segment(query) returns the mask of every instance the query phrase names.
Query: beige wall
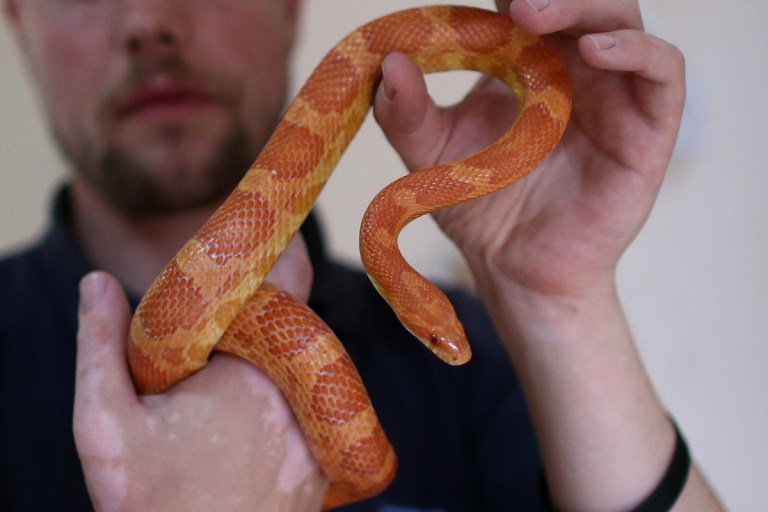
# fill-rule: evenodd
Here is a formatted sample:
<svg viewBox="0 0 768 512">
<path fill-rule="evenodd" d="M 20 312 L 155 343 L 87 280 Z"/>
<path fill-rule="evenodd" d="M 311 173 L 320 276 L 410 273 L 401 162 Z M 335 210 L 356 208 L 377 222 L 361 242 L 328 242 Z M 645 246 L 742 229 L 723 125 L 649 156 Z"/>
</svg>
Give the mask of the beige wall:
<svg viewBox="0 0 768 512">
<path fill-rule="evenodd" d="M 768 188 L 768 142 L 768 106 L 764 86 L 768 79 L 768 36 L 763 26 L 768 17 L 768 3 L 752 0 L 737 3 L 648 0 L 641 2 L 648 17 L 648 28 L 679 45 L 687 55 L 690 94 L 684 129 L 667 181 L 648 225 L 625 257 L 620 274 L 620 289 L 639 345 L 658 390 L 685 429 L 697 457 L 731 510 L 761 510 L 768 501 L 768 443 L 763 439 L 768 431 L 768 346 L 768 203 L 763 196 Z M 40 229 L 45 217 L 45 205 L 53 185 L 62 174 L 62 167 L 50 145 L 4 27 L 0 42 L 0 212 L 0 250 L 15 245 Z M 400 164 L 370 122 L 341 165 L 324 197 L 322 209 L 336 253 L 349 260 L 355 259 L 356 230 L 363 207 L 377 189 L 400 173 Z M 395 8 L 433 2 L 336 0 L 308 1 L 305 31 L 297 61 L 297 82 L 303 80 L 328 46 L 359 23 Z M 453 276 L 461 266 L 453 252 L 434 235 L 427 222 L 409 237 L 406 250 L 416 264 L 442 277 Z M 491 0 L 465 2 L 490 7 Z"/>
</svg>

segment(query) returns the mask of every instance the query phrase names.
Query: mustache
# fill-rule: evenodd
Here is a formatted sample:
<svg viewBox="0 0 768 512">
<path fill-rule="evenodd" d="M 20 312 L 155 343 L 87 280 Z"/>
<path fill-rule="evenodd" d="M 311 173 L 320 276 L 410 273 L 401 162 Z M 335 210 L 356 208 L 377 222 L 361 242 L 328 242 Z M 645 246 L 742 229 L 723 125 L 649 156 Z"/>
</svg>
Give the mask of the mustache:
<svg viewBox="0 0 768 512">
<path fill-rule="evenodd" d="M 103 97 L 97 106 L 97 111 L 100 117 L 113 115 L 133 92 L 148 84 L 157 82 L 194 84 L 200 88 L 210 90 L 221 101 L 231 100 L 235 95 L 229 87 L 219 78 L 214 78 L 211 73 L 205 73 L 194 68 L 177 55 L 159 59 L 136 61 L 132 62 L 130 67 L 114 85 L 108 88 Z"/>
</svg>

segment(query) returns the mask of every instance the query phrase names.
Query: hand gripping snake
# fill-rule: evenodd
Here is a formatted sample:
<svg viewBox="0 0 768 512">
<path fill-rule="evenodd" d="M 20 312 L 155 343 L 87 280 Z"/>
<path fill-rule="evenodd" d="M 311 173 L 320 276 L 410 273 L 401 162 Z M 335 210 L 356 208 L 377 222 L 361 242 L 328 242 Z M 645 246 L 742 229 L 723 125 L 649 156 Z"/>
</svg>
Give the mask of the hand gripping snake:
<svg viewBox="0 0 768 512">
<path fill-rule="evenodd" d="M 521 178 L 538 165 L 557 144 L 567 124 L 571 107 L 570 85 L 560 59 L 546 44 L 516 27 L 508 17 L 472 8 L 443 6 L 404 10 L 368 23 L 342 40 L 322 61 L 286 111 L 280 124 L 236 189 L 160 274 L 143 298 L 132 320 L 128 350 L 129 362 L 137 388 L 142 393 L 159 393 L 206 364 L 213 347 L 248 359 L 264 370 L 282 389 L 303 430 L 312 453 L 331 482 L 323 508 L 332 508 L 377 494 L 395 477 L 396 457 L 378 421 L 361 380 L 349 356 L 327 326 L 303 304 L 263 280 L 305 218 L 329 176 L 367 114 L 381 76 L 381 59 L 397 50 L 411 56 L 425 72 L 459 69 L 479 71 L 502 79 L 517 96 L 519 107 L 516 121 L 500 139 L 482 151 L 457 162 L 415 172 L 389 185 L 375 198 L 364 217 L 360 233 L 363 264 L 377 289 L 393 308 L 403 325 L 439 357 L 452 365 L 467 362 L 471 354 L 462 327 L 446 297 L 405 262 L 397 247 L 397 235 L 404 225 L 420 215 L 488 194 Z"/>
</svg>

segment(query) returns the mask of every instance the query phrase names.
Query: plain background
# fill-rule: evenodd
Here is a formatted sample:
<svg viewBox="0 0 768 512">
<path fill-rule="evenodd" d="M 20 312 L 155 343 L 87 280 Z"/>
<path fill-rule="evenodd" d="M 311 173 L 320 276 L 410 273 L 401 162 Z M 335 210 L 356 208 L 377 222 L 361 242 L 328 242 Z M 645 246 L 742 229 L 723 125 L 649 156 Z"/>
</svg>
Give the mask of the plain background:
<svg viewBox="0 0 768 512">
<path fill-rule="evenodd" d="M 768 501 L 768 372 L 763 368 L 768 362 L 768 206 L 764 196 L 768 190 L 768 142 L 768 101 L 763 87 L 768 79 L 768 35 L 764 25 L 768 18 L 768 4 L 762 1 L 718 2 L 643 0 L 648 30 L 676 44 L 686 53 L 689 89 L 687 109 L 678 148 L 652 217 L 620 266 L 620 291 L 639 346 L 660 395 L 684 429 L 697 458 L 728 507 L 733 510 L 761 510 Z M 0 250 L 9 249 L 33 238 L 45 224 L 49 196 L 66 171 L 51 145 L 6 27 L 2 28 L 0 50 Z M 356 263 L 356 235 L 363 208 L 377 190 L 404 171 L 370 118 L 323 194 L 321 211 L 335 254 Z M 436 2 L 414 1 L 307 0 L 303 34 L 295 61 L 295 84 L 300 84 L 335 41 L 361 23 L 400 8 Z M 462 280 L 465 270 L 455 253 L 426 220 L 405 234 L 404 251 L 417 267 L 442 280 Z M 452 83 L 468 84 L 473 77 L 446 75 L 429 82 L 442 102 L 458 98 Z M 464 2 L 491 9 L 492 0 Z"/>
</svg>

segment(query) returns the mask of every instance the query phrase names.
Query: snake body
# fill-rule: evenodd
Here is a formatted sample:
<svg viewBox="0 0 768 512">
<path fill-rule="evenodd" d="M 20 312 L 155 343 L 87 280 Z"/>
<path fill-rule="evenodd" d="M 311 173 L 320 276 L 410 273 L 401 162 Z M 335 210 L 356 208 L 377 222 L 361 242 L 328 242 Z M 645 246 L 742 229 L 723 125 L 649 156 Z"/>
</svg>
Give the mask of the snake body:
<svg viewBox="0 0 768 512">
<path fill-rule="evenodd" d="M 458 69 L 475 70 L 498 77 L 508 84 L 518 97 L 519 109 L 515 123 L 500 139 L 481 152 L 457 162 L 415 172 L 393 183 L 377 196 L 365 216 L 361 230 L 362 261 L 375 286 L 390 303 L 404 325 L 432 351 L 452 365 L 468 361 L 470 353 L 461 325 L 444 295 L 408 265 L 397 250 L 396 236 L 405 224 L 420 215 L 490 193 L 525 176 L 544 159 L 559 140 L 567 123 L 571 106 L 569 82 L 561 62 L 547 45 L 517 28 L 507 17 L 473 8 L 443 6 L 404 10 L 368 23 L 344 38 L 322 61 L 287 110 L 280 124 L 236 189 L 160 274 L 143 298 L 132 321 L 128 351 L 130 367 L 140 393 L 159 393 L 206 364 L 213 347 L 250 359 L 279 384 L 304 431 L 313 454 L 331 481 L 324 505 L 327 509 L 363 499 L 382 491 L 395 475 L 396 457 L 378 421 L 361 380 L 339 340 L 311 310 L 287 294 L 262 281 L 309 212 L 328 177 L 365 118 L 381 75 L 381 62 L 386 54 L 397 50 L 411 56 L 425 72 Z"/>
</svg>

